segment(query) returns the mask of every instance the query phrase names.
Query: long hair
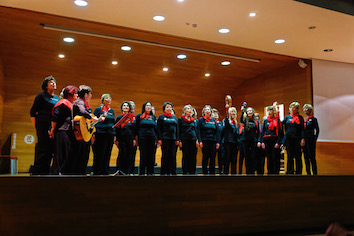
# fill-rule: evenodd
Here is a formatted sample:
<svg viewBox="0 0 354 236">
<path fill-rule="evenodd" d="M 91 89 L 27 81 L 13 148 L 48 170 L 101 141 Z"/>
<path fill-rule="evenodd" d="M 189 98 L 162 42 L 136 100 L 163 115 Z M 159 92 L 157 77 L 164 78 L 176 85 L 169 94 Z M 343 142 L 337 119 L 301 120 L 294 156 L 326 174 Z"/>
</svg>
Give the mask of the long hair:
<svg viewBox="0 0 354 236">
<path fill-rule="evenodd" d="M 245 130 L 249 131 L 251 129 L 249 117 L 248 118 L 247 111 L 248 109 L 252 109 L 253 113 L 253 119 L 255 122 L 255 111 L 252 107 L 248 107 L 247 106 L 246 111 L 244 114 L 244 120 L 243 118 L 245 125 Z"/>
<path fill-rule="evenodd" d="M 229 119 L 230 121 L 233 120 L 235 123 L 237 127 L 238 122 L 237 124 L 237 109 L 234 107 L 230 107 L 228 110 L 229 115 Z M 235 117 L 232 119 L 231 117 L 231 112 L 233 109 L 236 113 Z"/>
<path fill-rule="evenodd" d="M 152 105 L 151 102 L 147 101 L 142 105 L 142 114 L 145 113 L 145 108 L 148 102 L 149 103 Z M 152 110 L 151 110 L 149 115 L 153 115 L 153 114 Z"/>
</svg>

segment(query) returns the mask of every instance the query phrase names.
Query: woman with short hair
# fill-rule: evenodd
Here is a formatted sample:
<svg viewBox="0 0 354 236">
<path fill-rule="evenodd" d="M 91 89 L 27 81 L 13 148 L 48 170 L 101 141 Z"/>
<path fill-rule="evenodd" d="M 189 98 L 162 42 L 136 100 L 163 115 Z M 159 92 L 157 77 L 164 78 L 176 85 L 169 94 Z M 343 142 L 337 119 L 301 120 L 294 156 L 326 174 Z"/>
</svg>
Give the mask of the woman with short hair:
<svg viewBox="0 0 354 236">
<path fill-rule="evenodd" d="M 317 175 L 316 151 L 316 143 L 320 132 L 318 123 L 317 119 L 313 116 L 313 109 L 312 105 L 308 104 L 303 105 L 303 110 L 307 116 L 304 121 L 304 130 L 305 144 L 304 148 L 303 146 L 306 169 L 308 175 L 311 175 L 311 168 L 312 170 L 313 175 Z"/>
<path fill-rule="evenodd" d="M 300 104 L 297 102 L 292 102 L 289 107 L 290 115 L 286 116 L 282 122 L 285 133 L 284 140 L 285 138 L 284 144 L 286 147 L 288 159 L 287 164 L 287 174 L 295 174 L 294 165 L 294 160 L 296 167 L 296 174 L 302 174 L 302 158 L 301 147 L 305 145 L 304 132 L 304 119 L 299 113 Z"/>
<path fill-rule="evenodd" d="M 53 157 L 54 149 L 54 141 L 50 138 L 48 133 L 51 128 L 52 111 L 55 104 L 60 100 L 56 94 L 55 96 L 56 84 L 56 79 L 52 76 L 47 76 L 43 81 L 41 87 L 43 91 L 36 96 L 32 107 L 30 113 L 32 123 L 36 130 L 37 136 L 37 143 L 35 151 L 35 157 L 33 169 L 31 170 L 32 174 L 37 175 L 45 175 L 50 173 L 50 165 Z"/>
</svg>

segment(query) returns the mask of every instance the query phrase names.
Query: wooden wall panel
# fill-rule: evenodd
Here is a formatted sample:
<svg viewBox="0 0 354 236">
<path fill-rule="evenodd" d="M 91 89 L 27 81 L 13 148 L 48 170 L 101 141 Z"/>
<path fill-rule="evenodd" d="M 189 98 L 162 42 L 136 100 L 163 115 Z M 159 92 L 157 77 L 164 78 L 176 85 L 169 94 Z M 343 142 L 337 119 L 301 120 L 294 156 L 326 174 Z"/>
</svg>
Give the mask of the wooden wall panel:
<svg viewBox="0 0 354 236">
<path fill-rule="evenodd" d="M 0 59 L 0 135 L 2 132 L 3 114 L 4 102 L 5 99 L 4 98 L 5 93 L 4 92 L 4 75 L 3 70 L 4 72 L 3 64 L 1 58 Z M 0 151 L 1 149 L 1 144 L 2 146 L 1 138 L 0 136 Z"/>
</svg>

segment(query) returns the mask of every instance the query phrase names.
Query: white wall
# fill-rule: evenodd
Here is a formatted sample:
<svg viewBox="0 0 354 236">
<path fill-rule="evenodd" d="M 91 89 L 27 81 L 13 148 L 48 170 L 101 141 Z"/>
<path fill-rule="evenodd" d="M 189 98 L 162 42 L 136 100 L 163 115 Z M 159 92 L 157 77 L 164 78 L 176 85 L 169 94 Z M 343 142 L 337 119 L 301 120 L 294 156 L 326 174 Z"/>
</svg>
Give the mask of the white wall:
<svg viewBox="0 0 354 236">
<path fill-rule="evenodd" d="M 312 67 L 313 79 L 314 116 L 318 119 L 320 130 L 319 141 L 344 142 L 354 142 L 354 64 L 336 62 L 313 59 Z"/>
</svg>

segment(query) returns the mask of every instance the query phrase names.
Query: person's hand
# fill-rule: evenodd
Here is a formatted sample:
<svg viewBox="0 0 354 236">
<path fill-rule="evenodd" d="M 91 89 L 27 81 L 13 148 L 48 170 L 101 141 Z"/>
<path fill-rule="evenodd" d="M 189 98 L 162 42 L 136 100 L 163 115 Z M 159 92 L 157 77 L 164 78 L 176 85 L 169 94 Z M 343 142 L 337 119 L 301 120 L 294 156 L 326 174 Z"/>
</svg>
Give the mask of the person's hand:
<svg viewBox="0 0 354 236">
<path fill-rule="evenodd" d="M 279 148 L 280 147 L 278 143 L 276 143 L 274 147 L 275 148 Z"/>
<path fill-rule="evenodd" d="M 179 147 L 182 148 L 182 141 L 179 142 Z"/>
<path fill-rule="evenodd" d="M 95 141 L 95 135 L 93 135 L 91 139 L 91 145 L 93 145 Z"/>
<path fill-rule="evenodd" d="M 119 143 L 120 142 L 116 141 L 114 142 L 117 147 L 119 147 Z"/>
<path fill-rule="evenodd" d="M 162 140 L 158 140 L 157 144 L 160 146 L 162 145 Z"/>
<path fill-rule="evenodd" d="M 137 146 L 136 145 L 136 140 L 133 140 L 133 147 Z"/>
<path fill-rule="evenodd" d="M 259 148 L 261 147 L 261 143 L 259 141 L 257 144 L 258 149 Z"/>
<path fill-rule="evenodd" d="M 216 143 L 216 149 L 218 150 L 220 148 L 220 144 L 218 143 Z"/>
<path fill-rule="evenodd" d="M 262 149 L 265 149 L 265 143 L 262 143 Z"/>
<path fill-rule="evenodd" d="M 177 139 L 175 142 L 176 146 L 180 145 L 179 144 L 179 141 Z"/>
<path fill-rule="evenodd" d="M 300 144 L 303 148 L 305 145 L 305 139 L 302 139 L 300 143 Z"/>
<path fill-rule="evenodd" d="M 48 130 L 48 134 L 51 139 L 54 139 L 54 131 L 52 128 L 49 132 Z"/>
<path fill-rule="evenodd" d="M 227 104 L 226 103 L 225 108 L 229 108 L 229 104 Z"/>
<path fill-rule="evenodd" d="M 196 146 L 198 149 L 200 145 L 199 144 L 198 140 L 196 140 Z"/>
<path fill-rule="evenodd" d="M 94 122 L 97 122 L 98 120 L 99 119 L 95 116 L 93 116 L 91 120 Z"/>
<path fill-rule="evenodd" d="M 203 142 L 199 142 L 199 147 L 202 148 L 203 148 Z"/>
</svg>

